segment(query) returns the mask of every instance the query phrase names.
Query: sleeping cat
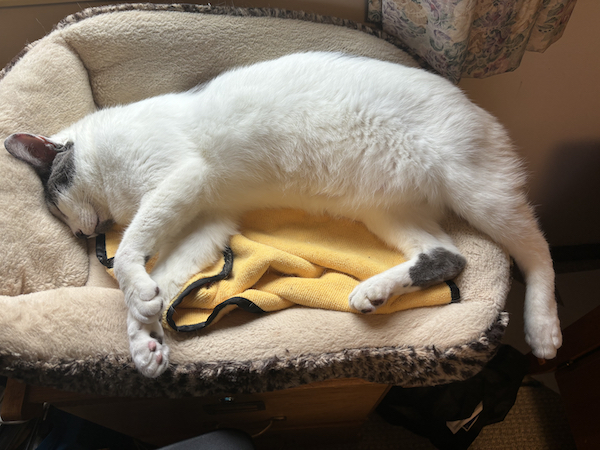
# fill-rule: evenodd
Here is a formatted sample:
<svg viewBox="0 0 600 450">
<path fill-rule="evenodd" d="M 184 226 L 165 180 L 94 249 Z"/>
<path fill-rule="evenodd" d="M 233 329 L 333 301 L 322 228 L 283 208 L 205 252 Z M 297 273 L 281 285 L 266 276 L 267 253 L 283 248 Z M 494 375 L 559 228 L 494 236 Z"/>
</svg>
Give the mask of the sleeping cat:
<svg viewBox="0 0 600 450">
<path fill-rule="evenodd" d="M 48 207 L 80 237 L 91 237 L 106 230 L 114 222 L 127 226 L 115 258 L 114 270 L 129 309 L 128 331 L 133 359 L 140 371 L 151 378 L 160 375 L 168 365 L 168 353 L 159 319 L 165 305 L 191 276 L 215 261 L 235 230 L 241 213 L 251 209 L 289 207 L 362 221 L 374 234 L 406 256 L 408 261 L 360 283 L 349 296 L 350 306 L 363 313 L 371 313 L 393 295 L 411 292 L 458 275 L 467 262 L 438 223 L 445 214 L 452 211 L 505 247 L 516 261 L 526 278 L 525 329 L 527 341 L 538 358 L 553 358 L 562 341 L 554 294 L 554 276 L 549 250 L 523 192 L 525 176 L 505 131 L 492 116 L 470 102 L 457 87 L 440 77 L 418 69 L 360 57 L 317 52 L 296 54 L 229 71 L 192 91 L 149 98 L 136 103 L 99 110 L 50 138 L 29 134 L 13 134 L 4 141 L 8 152 L 34 166 L 43 183 Z M 145 271 L 145 259 L 159 251 L 159 259 L 151 276 Z"/>
</svg>

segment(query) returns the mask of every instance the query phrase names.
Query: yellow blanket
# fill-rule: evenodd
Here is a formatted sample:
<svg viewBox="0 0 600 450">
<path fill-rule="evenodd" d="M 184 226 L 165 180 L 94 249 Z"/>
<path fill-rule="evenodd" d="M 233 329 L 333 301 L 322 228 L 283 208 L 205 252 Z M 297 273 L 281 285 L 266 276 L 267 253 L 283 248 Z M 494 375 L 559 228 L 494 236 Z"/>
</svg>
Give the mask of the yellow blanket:
<svg viewBox="0 0 600 450">
<path fill-rule="evenodd" d="M 334 219 L 328 216 L 314 216 L 298 210 L 263 210 L 246 213 L 241 223 L 240 234 L 233 236 L 222 258 L 214 265 L 191 278 L 165 311 L 163 321 L 176 331 L 193 331 L 214 323 L 231 310 L 239 307 L 252 312 L 272 312 L 296 305 L 357 313 L 348 304 L 348 296 L 359 282 L 405 261 L 401 254 L 389 248 L 360 223 L 344 219 Z M 459 300 L 458 288 L 450 281 L 421 291 L 394 297 L 377 310 L 375 314 L 386 314 L 412 308 L 447 304 Z M 98 257 L 106 266 L 111 267 L 111 260 L 118 246 L 121 234 L 118 229 L 98 238 Z M 156 258 L 152 258 L 147 267 L 150 272 Z"/>
</svg>

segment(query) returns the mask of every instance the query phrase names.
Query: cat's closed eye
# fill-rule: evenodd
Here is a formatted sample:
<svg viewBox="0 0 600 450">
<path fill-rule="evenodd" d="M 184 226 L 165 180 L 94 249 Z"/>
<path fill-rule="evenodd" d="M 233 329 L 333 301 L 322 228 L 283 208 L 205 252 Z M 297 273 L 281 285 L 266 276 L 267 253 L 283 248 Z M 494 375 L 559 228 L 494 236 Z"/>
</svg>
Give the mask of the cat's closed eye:
<svg viewBox="0 0 600 450">
<path fill-rule="evenodd" d="M 62 220 L 65 221 L 67 220 L 67 216 L 61 211 L 55 203 L 49 201 L 48 206 L 50 211 L 53 215 Z"/>
</svg>

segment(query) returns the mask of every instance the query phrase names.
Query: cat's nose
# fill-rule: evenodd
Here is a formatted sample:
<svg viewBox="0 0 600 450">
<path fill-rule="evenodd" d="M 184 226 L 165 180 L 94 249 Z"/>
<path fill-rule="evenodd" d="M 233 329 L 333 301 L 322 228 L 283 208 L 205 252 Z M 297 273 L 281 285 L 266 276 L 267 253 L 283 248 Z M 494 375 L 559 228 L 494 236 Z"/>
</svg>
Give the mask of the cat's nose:
<svg viewBox="0 0 600 450">
<path fill-rule="evenodd" d="M 75 237 L 85 239 L 89 238 L 89 235 L 84 234 L 81 230 L 80 230 L 75 233 Z"/>
</svg>

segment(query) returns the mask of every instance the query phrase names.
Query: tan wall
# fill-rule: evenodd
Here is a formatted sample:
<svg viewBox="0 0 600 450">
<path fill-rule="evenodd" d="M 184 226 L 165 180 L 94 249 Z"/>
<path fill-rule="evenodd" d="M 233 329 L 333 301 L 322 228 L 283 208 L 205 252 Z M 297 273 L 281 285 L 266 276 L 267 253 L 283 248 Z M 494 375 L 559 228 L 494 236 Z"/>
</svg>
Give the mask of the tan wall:
<svg viewBox="0 0 600 450">
<path fill-rule="evenodd" d="M 544 53 L 526 52 L 520 67 L 514 72 L 483 79 L 463 79 L 460 85 L 474 101 L 497 116 L 507 127 L 519 150 L 526 160 L 530 171 L 531 198 L 537 206 L 542 224 L 551 243 L 557 245 L 600 242 L 600 28 L 597 23 L 600 13 L 600 3 L 596 0 L 579 0 L 563 36 Z"/>
<path fill-rule="evenodd" d="M 538 207 L 543 226 L 552 244 L 571 244 L 591 242 L 600 242 L 600 180 L 600 60 L 600 29 L 596 22 L 600 14 L 600 3 L 596 0 L 579 0 L 563 37 L 543 54 L 527 52 L 521 66 L 514 72 L 481 80 L 465 79 L 459 84 L 473 100 L 494 114 L 506 125 L 531 172 L 531 197 Z M 16 55 L 26 43 L 41 38 L 64 16 L 91 5 L 106 4 L 92 2 L 20 7 L 0 7 L 0 62 L 2 67 Z M 302 10 L 361 21 L 365 14 L 366 0 L 231 0 L 227 4 L 239 6 L 263 6 Z M 4 3 L 24 0 L 0 0 L 0 6 Z M 224 4 L 214 0 L 213 4 Z"/>
<path fill-rule="evenodd" d="M 55 5 L 46 5 L 15 7 L 16 6 L 0 7 L 0 67 L 5 67 L 21 50 L 28 43 L 33 42 L 39 39 L 51 31 L 54 25 L 67 15 L 71 14 L 87 7 L 101 3 L 89 3 L 85 2 L 80 4 L 70 3 Z"/>
</svg>

